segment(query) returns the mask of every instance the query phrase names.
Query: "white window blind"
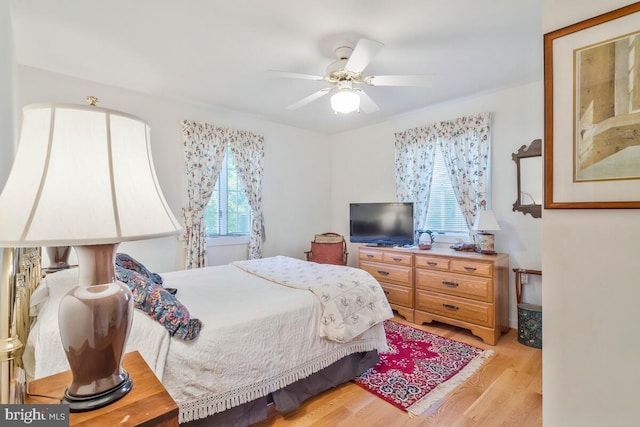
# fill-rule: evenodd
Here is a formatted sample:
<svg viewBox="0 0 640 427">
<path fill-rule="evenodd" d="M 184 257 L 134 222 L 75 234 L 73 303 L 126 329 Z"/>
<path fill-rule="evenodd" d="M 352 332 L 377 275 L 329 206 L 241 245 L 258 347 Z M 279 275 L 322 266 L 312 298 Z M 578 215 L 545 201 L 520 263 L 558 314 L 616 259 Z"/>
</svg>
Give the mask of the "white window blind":
<svg viewBox="0 0 640 427">
<path fill-rule="evenodd" d="M 466 221 L 458 204 L 444 161 L 441 149 L 437 147 L 435 153 L 434 166 L 427 215 L 426 229 L 443 233 L 468 233 L 469 231 Z"/>
<path fill-rule="evenodd" d="M 240 180 L 230 147 L 228 145 L 219 176 L 211 197 L 205 209 L 204 219 L 205 223 L 205 232 L 208 237 L 249 235 L 251 224 L 251 210 Z"/>
</svg>

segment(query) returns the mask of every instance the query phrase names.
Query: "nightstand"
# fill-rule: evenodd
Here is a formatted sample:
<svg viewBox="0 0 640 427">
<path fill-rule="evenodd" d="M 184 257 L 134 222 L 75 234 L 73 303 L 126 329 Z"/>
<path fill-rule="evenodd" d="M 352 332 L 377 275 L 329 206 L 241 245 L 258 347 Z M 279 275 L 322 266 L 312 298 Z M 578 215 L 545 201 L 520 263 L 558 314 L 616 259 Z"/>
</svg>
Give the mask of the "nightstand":
<svg viewBox="0 0 640 427">
<path fill-rule="evenodd" d="M 126 354 L 123 361 L 123 366 L 129 373 L 133 381 L 133 389 L 121 399 L 107 406 L 92 411 L 75 413 L 70 413 L 70 426 L 94 427 L 99 426 L 141 426 L 178 427 L 178 408 L 176 404 L 139 353 L 135 351 Z M 71 372 L 67 371 L 30 382 L 28 389 L 31 394 L 62 397 L 65 389 L 71 381 Z M 50 404 L 57 399 L 28 395 L 25 399 L 25 404 Z"/>
</svg>

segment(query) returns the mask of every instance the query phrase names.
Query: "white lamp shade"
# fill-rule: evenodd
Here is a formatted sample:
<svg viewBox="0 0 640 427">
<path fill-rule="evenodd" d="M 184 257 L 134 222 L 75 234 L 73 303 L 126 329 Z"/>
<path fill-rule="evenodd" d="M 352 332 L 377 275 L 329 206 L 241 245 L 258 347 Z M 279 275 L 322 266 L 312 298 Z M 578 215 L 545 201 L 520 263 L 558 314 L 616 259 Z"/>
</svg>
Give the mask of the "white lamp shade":
<svg viewBox="0 0 640 427">
<path fill-rule="evenodd" d="M 495 216 L 491 210 L 478 210 L 474 223 L 472 230 L 476 231 L 495 231 L 500 230 L 500 227 L 495 217 Z"/>
<path fill-rule="evenodd" d="M 150 129 L 142 120 L 124 113 L 92 106 L 56 104 L 38 104 L 24 107 L 20 142 L 12 170 L 0 197 L 0 246 L 46 246 L 103 244 L 175 235 L 181 228 L 170 210 L 158 184 L 151 155 L 149 140 Z"/>
<path fill-rule="evenodd" d="M 359 110 L 360 104 L 360 98 L 358 94 L 349 89 L 341 89 L 335 94 L 331 98 L 331 103 L 332 109 L 336 112 L 345 114 Z"/>
</svg>

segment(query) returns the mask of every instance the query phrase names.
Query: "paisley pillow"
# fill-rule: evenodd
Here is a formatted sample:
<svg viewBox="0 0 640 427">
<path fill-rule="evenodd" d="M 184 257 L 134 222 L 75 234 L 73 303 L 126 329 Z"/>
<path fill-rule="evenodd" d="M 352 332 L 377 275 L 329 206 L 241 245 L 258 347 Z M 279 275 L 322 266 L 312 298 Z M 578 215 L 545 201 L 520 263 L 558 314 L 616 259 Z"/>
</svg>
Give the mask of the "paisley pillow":
<svg viewBox="0 0 640 427">
<path fill-rule="evenodd" d="M 162 285 L 163 283 L 162 277 L 158 274 L 152 272 L 148 269 L 141 263 L 129 255 L 125 253 L 117 253 L 116 256 L 115 264 L 128 270 L 132 270 L 152 280 L 157 284 Z"/>
<path fill-rule="evenodd" d="M 184 340 L 193 340 L 197 337 L 202 327 L 202 323 L 199 319 L 191 318 L 188 309 L 174 296 L 150 277 L 136 271 L 127 269 L 120 265 L 116 264 L 116 276 L 118 280 L 128 285 L 133 295 L 134 306 L 143 311 L 162 325 L 168 330 L 171 336 L 175 336 Z"/>
</svg>

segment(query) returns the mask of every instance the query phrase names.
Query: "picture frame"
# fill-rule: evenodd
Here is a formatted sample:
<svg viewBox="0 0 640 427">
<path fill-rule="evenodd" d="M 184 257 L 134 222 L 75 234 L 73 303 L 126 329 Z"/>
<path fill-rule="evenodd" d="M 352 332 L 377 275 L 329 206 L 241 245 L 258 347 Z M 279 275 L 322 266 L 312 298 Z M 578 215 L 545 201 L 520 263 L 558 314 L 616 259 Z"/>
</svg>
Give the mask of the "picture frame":
<svg viewBox="0 0 640 427">
<path fill-rule="evenodd" d="M 545 108 L 544 175 L 544 209 L 603 209 L 640 208 L 640 1 L 557 30 L 544 34 L 544 104 Z"/>
</svg>

